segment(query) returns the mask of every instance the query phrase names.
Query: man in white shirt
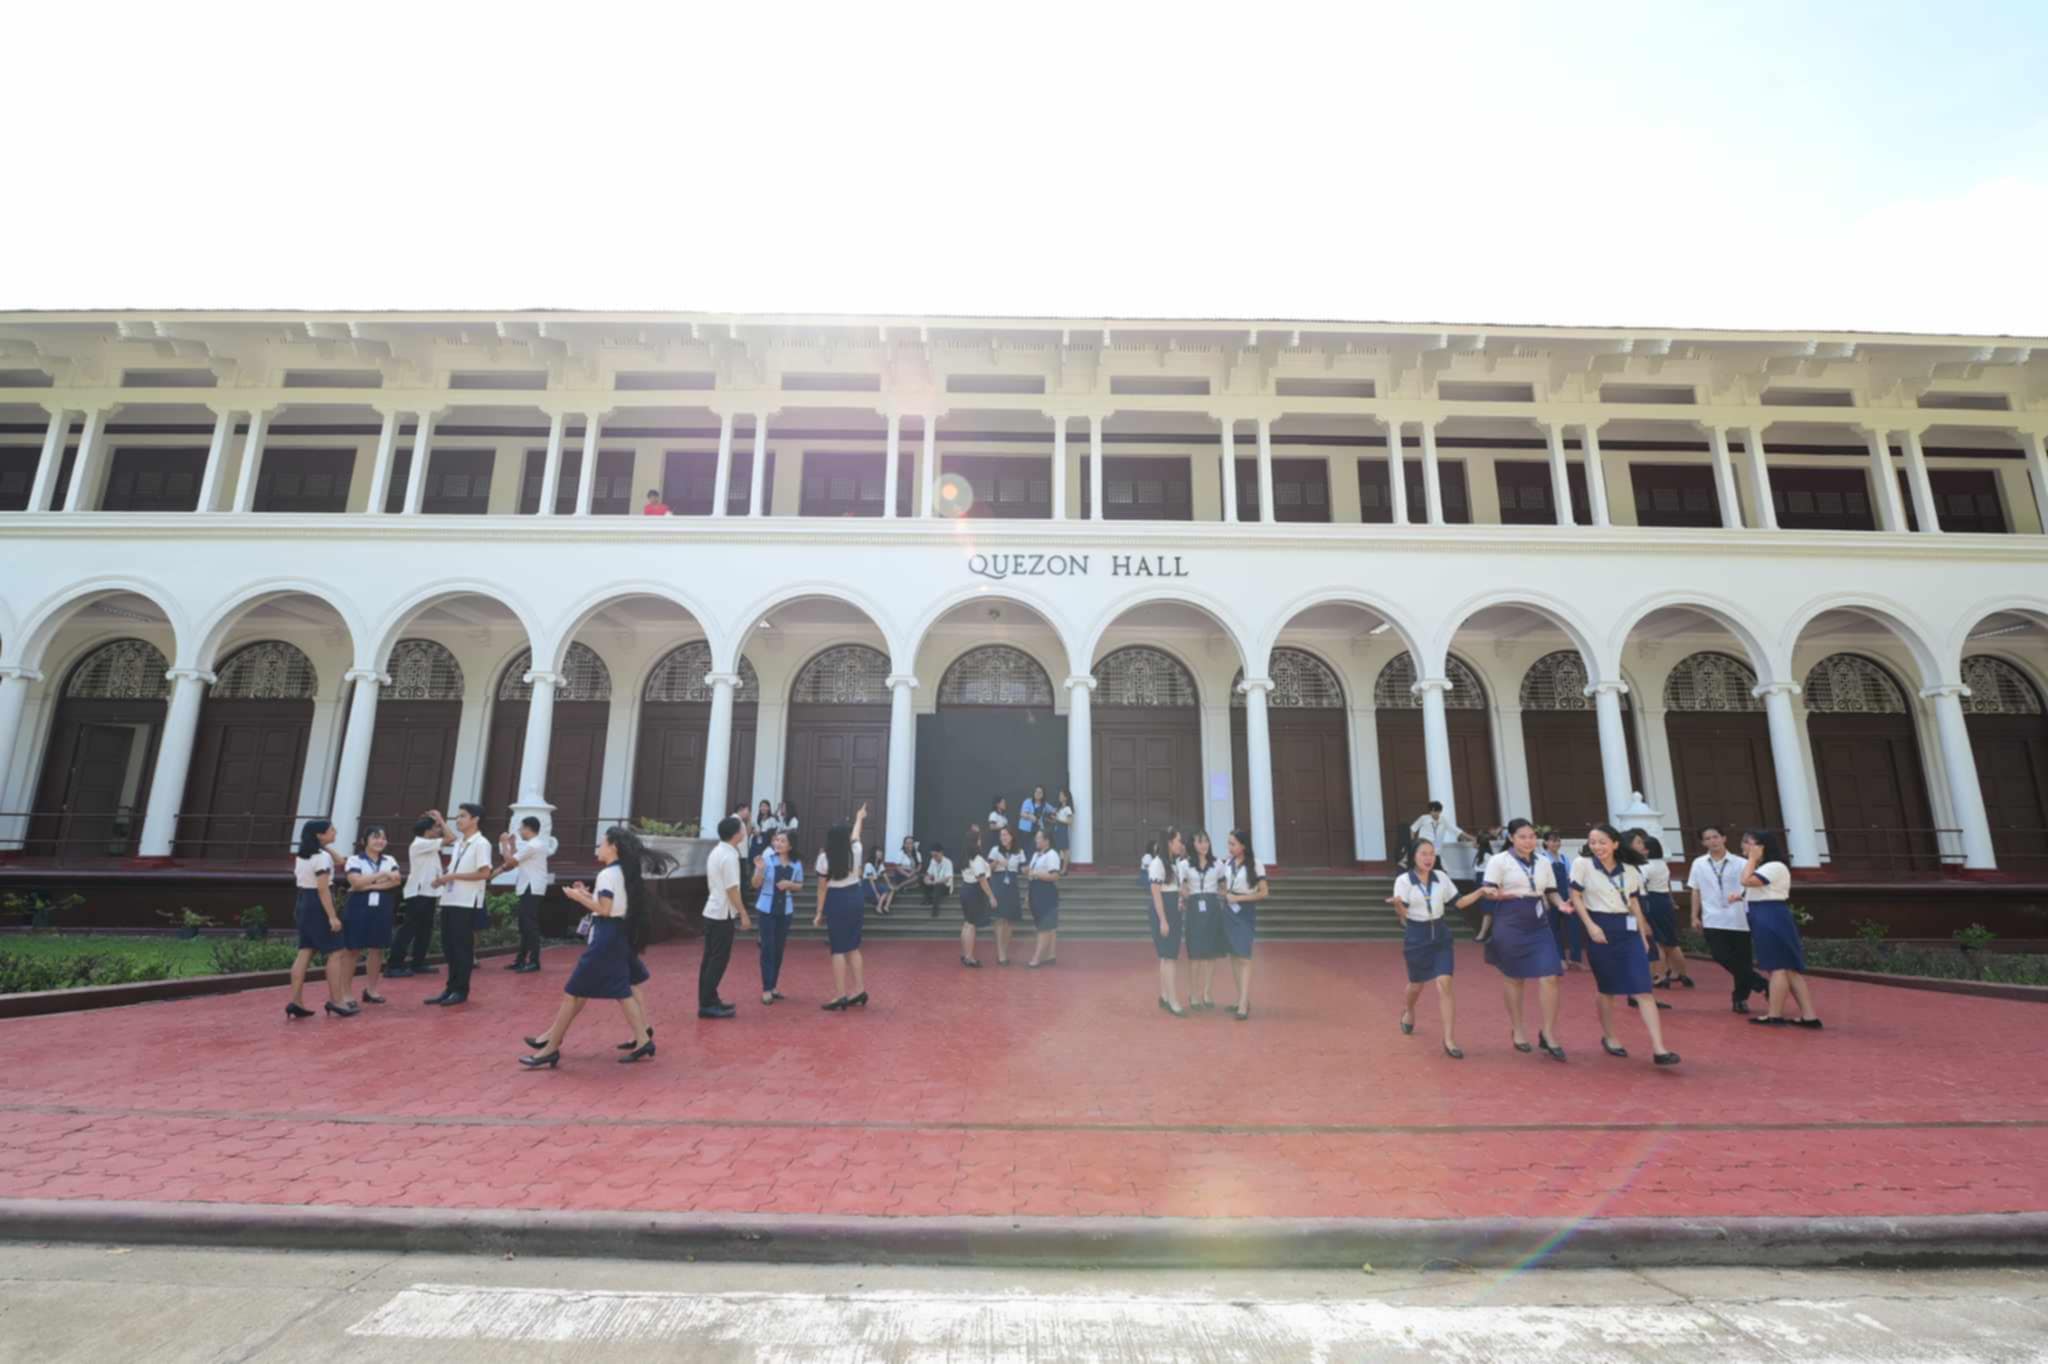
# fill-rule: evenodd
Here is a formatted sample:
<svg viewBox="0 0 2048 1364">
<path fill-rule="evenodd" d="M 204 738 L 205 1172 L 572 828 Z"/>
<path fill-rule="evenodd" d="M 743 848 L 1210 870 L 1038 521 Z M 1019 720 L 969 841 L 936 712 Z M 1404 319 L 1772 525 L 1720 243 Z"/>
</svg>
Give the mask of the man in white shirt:
<svg viewBox="0 0 2048 1364">
<path fill-rule="evenodd" d="M 482 806 L 469 802 L 459 806 L 448 869 L 434 880 L 442 894 L 441 909 L 443 945 L 448 964 L 447 985 L 442 993 L 423 1002 L 432 1005 L 449 1005 L 467 1002 L 474 963 L 474 918 L 485 903 L 486 885 L 494 870 L 490 843 L 480 830 Z"/>
<path fill-rule="evenodd" d="M 1447 845 L 1459 842 L 1472 842 L 1471 836 L 1462 831 L 1453 821 L 1444 817 L 1442 802 L 1430 801 L 1426 812 L 1411 824 L 1408 849 L 1404 849 L 1401 865 L 1409 865 L 1409 856 L 1416 842 L 1426 838 L 1437 847 L 1440 861 Z"/>
<path fill-rule="evenodd" d="M 935 845 L 922 875 L 923 892 L 930 912 L 930 917 L 937 917 L 939 900 L 952 891 L 955 870 L 942 845 Z"/>
<path fill-rule="evenodd" d="M 1745 861 L 1729 852 L 1724 830 L 1710 824 L 1699 831 L 1705 853 L 1693 861 L 1686 878 L 1691 894 L 1693 931 L 1702 932 L 1713 957 L 1733 978 L 1732 1012 L 1748 1014 L 1747 1000 L 1751 993 L 1768 994 L 1768 982 L 1755 969 L 1744 891 L 1741 881 Z"/>
<path fill-rule="evenodd" d="M 751 928 L 742 890 L 742 861 L 740 849 L 749 835 L 744 809 L 721 820 L 716 830 L 720 841 L 707 858 L 706 873 L 708 894 L 703 913 L 704 946 L 699 975 L 699 1018 L 728 1019 L 736 1015 L 736 1007 L 720 998 L 718 991 L 730 959 L 736 929 Z"/>
<path fill-rule="evenodd" d="M 500 836 L 501 871 L 511 871 L 514 876 L 514 889 L 519 897 L 517 912 L 520 942 L 514 962 L 505 969 L 522 973 L 540 971 L 540 947 L 539 910 L 551 880 L 547 864 L 548 844 L 541 836 L 542 825 L 538 817 L 528 816 L 522 820 L 518 837 L 509 831 Z"/>
<path fill-rule="evenodd" d="M 402 890 L 404 918 L 394 935 L 390 956 L 391 965 L 384 974 L 387 979 L 439 973 L 439 968 L 427 964 L 435 919 L 439 912 L 440 891 L 436 882 L 444 869 L 441 853 L 448 836 L 444 818 L 438 810 L 430 810 L 415 823 L 408 853 L 408 873 Z M 405 964 L 409 950 L 412 963 Z"/>
</svg>

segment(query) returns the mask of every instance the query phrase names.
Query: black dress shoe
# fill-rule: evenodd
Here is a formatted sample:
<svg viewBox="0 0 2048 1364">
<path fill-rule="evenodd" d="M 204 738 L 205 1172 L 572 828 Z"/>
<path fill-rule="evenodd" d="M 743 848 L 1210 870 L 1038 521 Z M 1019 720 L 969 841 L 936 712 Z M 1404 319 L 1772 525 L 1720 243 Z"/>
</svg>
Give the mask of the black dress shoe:
<svg viewBox="0 0 2048 1364">
<path fill-rule="evenodd" d="M 449 994 L 443 998 L 441 1002 L 445 1006 L 451 1006 L 461 1004 L 467 1003 L 467 994 Z"/>
<path fill-rule="evenodd" d="M 630 1051 L 635 1050 L 638 1043 L 630 1040 L 616 1045 L 616 1049 L 622 1051 Z M 650 1025 L 647 1031 L 649 1040 L 652 1041 L 654 1037 L 654 1028 Z"/>
<path fill-rule="evenodd" d="M 292 1020 L 315 1017 L 314 1011 L 297 1004 L 288 1002 L 285 1008 L 285 1014 L 288 1020 Z"/>
<path fill-rule="evenodd" d="M 656 1053 L 655 1043 L 650 1036 L 648 1041 L 630 1050 L 627 1054 L 616 1059 L 622 1064 L 633 1063 L 654 1057 Z"/>
<path fill-rule="evenodd" d="M 519 1058 L 519 1064 L 527 1069 L 552 1068 L 558 1067 L 561 1052 L 557 1049 L 541 1055 L 533 1056 L 523 1056 Z"/>
<path fill-rule="evenodd" d="M 360 1006 L 353 1004 L 337 1005 L 331 1001 L 323 1003 L 324 1013 L 345 1018 L 356 1016 L 360 1011 Z"/>
<path fill-rule="evenodd" d="M 1602 1048 L 1608 1055 L 1619 1058 L 1626 1058 L 1628 1053 L 1625 1047 L 1613 1044 L 1607 1039 L 1603 1037 L 1601 1041 Z"/>
<path fill-rule="evenodd" d="M 1674 1052 L 1662 1052 L 1654 1055 L 1653 1061 L 1656 1066 L 1672 1066 L 1680 1063 L 1680 1056 Z"/>
<path fill-rule="evenodd" d="M 843 1012 L 849 1007 L 849 1000 L 844 997 L 839 997 L 820 1006 L 822 1011 Z"/>
<path fill-rule="evenodd" d="M 445 992 L 427 998 L 422 1001 L 423 1005 L 436 1006 L 444 1005 L 449 1002 L 450 996 Z"/>
<path fill-rule="evenodd" d="M 1551 1042 L 1543 1032 L 1539 1030 L 1539 1046 L 1542 1051 L 1554 1059 L 1561 1062 L 1566 1061 L 1566 1053 L 1562 1047 Z"/>
<path fill-rule="evenodd" d="M 1732 1003 L 1731 1011 L 1737 1014 L 1747 1015 L 1749 1011 L 1746 1001 L 1741 1000 L 1737 1000 Z"/>
<path fill-rule="evenodd" d="M 727 1004 L 722 1004 L 713 1008 L 699 1008 L 698 1013 L 699 1018 L 712 1019 L 726 1019 L 734 1017 L 737 1011 L 733 1005 Z"/>
<path fill-rule="evenodd" d="M 502 969 L 509 971 L 518 972 L 525 970 L 525 962 L 516 960 Z"/>
</svg>

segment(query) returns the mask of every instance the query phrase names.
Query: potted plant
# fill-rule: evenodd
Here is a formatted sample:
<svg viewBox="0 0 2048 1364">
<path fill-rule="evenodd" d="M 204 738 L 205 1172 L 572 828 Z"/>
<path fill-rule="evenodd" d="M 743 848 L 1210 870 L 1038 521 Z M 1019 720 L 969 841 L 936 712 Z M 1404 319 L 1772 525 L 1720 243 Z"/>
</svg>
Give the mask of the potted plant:
<svg viewBox="0 0 2048 1364">
<path fill-rule="evenodd" d="M 75 893 L 66 895 L 54 901 L 41 892 L 31 892 L 26 895 L 12 893 L 0 898 L 0 905 L 11 914 L 25 915 L 30 929 L 38 931 L 48 931 L 54 928 L 56 916 L 74 911 L 83 906 L 83 897 Z"/>
<path fill-rule="evenodd" d="M 265 940 L 268 932 L 268 914 L 264 907 L 257 905 L 245 909 L 240 916 L 240 923 L 246 939 L 257 941 Z"/>
<path fill-rule="evenodd" d="M 211 926 L 211 918 L 188 908 L 177 911 L 159 910 L 158 916 L 176 925 L 176 936 L 182 940 L 196 939 L 202 929 Z"/>
</svg>

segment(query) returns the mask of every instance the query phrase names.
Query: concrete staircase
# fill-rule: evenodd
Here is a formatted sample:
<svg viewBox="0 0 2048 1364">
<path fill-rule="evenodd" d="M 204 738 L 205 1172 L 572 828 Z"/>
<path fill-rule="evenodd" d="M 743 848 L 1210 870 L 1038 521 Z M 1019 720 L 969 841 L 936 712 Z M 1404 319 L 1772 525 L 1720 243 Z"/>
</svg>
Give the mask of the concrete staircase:
<svg viewBox="0 0 2048 1364">
<path fill-rule="evenodd" d="M 1273 878 L 1271 896 L 1259 906 L 1258 936 L 1267 940 L 1399 940 L 1402 931 L 1386 898 L 1391 894 L 1392 878 L 1383 874 L 1284 874 Z M 1061 935 L 1101 940 L 1147 938 L 1148 897 L 1136 884 L 1135 872 L 1129 875 L 1076 876 L 1062 882 Z M 957 935 L 962 920 L 956 896 L 942 900 L 937 918 L 929 917 L 920 893 L 913 890 L 899 896 L 890 916 L 868 913 L 863 930 L 865 936 L 886 939 L 950 938 Z M 796 936 L 823 938 L 823 929 L 811 930 L 808 895 L 800 905 Z M 1028 910 L 1020 931 L 1030 934 Z"/>
</svg>

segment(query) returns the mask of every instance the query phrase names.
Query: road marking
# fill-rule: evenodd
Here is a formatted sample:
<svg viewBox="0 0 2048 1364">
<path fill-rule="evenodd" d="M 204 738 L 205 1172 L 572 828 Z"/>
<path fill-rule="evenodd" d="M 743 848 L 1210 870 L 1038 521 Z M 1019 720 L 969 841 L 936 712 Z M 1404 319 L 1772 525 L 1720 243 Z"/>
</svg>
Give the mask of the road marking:
<svg viewBox="0 0 2048 1364">
<path fill-rule="evenodd" d="M 1803 1364 L 1979 1360 L 1998 1332 L 1973 1331 L 1952 1345 L 1898 1333 L 1868 1314 L 1874 1300 L 1759 1300 L 1706 1307 L 1680 1302 L 1604 1306 L 1402 1305 L 1378 1300 L 1310 1301 L 1173 1296 L 1015 1295 L 683 1293 L 592 1291 L 414 1284 L 348 1330 L 351 1336 L 433 1341 L 600 1346 L 685 1343 L 711 1357 L 814 1364 L 952 1359 L 1011 1361 L 1401 1360 L 1580 1364 L 1708 1357 L 1720 1364 L 1797 1359 Z M 2041 1359 L 2039 1336 L 2016 1337 L 2002 1359 Z M 2016 1301 L 1998 1300 L 2038 1331 L 2039 1317 Z"/>
</svg>

